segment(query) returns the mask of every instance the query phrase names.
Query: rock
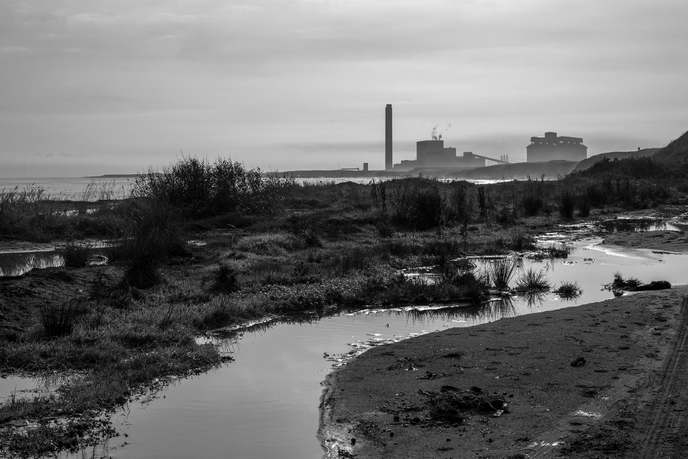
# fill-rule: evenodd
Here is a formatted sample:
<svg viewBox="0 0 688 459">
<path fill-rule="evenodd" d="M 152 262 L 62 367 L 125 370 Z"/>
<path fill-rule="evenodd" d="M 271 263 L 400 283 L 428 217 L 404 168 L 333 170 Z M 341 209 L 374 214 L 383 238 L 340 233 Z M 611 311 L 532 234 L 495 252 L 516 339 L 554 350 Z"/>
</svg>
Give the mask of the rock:
<svg viewBox="0 0 688 459">
<path fill-rule="evenodd" d="M 573 367 L 581 367 L 585 365 L 586 364 L 586 360 L 582 357 L 579 357 L 572 361 L 570 365 Z"/>
</svg>

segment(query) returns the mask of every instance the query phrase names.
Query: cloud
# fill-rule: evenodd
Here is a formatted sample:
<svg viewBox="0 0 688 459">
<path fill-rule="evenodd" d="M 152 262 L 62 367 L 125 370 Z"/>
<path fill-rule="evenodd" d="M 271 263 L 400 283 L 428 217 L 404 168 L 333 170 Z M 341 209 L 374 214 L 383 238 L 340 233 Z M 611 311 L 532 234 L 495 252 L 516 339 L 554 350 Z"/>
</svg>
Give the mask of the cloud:
<svg viewBox="0 0 688 459">
<path fill-rule="evenodd" d="M 0 59 L 12 65 L 0 65 L 0 159 L 8 151 L 73 151 L 98 157 L 136 152 L 126 162 L 139 170 L 182 149 L 202 155 L 231 154 L 237 159 L 284 169 L 300 159 L 302 166 L 323 167 L 345 161 L 380 163 L 384 104 L 395 105 L 395 136 L 399 157 L 414 158 L 416 140 L 426 138 L 433 125 L 454 123 L 445 140 L 458 149 L 491 152 L 523 150 L 530 136 L 549 130 L 584 137 L 592 150 L 618 142 L 652 144 L 678 136 L 684 129 L 688 93 L 683 88 L 688 62 L 684 57 L 688 34 L 681 21 L 688 15 L 688 3 L 671 0 L 644 1 L 542 0 L 307 0 L 120 0 L 116 2 L 85 0 L 49 2 L 6 0 L 0 3 Z M 637 142 L 628 131 L 644 132 Z"/>
</svg>

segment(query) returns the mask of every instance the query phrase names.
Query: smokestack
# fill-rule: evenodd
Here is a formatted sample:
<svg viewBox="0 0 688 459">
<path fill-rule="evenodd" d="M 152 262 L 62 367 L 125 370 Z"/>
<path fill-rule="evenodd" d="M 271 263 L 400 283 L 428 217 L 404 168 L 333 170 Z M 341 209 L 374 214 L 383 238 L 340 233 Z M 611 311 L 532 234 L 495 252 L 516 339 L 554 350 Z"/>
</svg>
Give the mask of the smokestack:
<svg viewBox="0 0 688 459">
<path fill-rule="evenodd" d="M 392 118 L 392 105 L 387 103 L 385 112 L 386 114 L 385 139 L 385 170 L 393 170 L 393 152 L 392 125 L 393 127 Z"/>
</svg>

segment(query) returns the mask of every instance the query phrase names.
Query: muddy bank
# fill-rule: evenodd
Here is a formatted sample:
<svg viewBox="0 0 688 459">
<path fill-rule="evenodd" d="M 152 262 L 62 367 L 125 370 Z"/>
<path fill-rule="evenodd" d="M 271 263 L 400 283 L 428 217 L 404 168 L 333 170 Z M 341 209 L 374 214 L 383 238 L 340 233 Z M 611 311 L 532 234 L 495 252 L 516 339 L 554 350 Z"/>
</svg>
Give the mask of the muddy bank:
<svg viewBox="0 0 688 459">
<path fill-rule="evenodd" d="M 596 457 L 603 452 L 606 457 L 631 457 L 640 445 L 632 440 L 634 432 L 643 426 L 645 401 L 653 399 L 654 378 L 671 352 L 681 317 L 681 304 L 688 286 L 666 291 L 639 293 L 589 305 L 506 319 L 480 326 L 447 330 L 370 350 L 333 375 L 323 397 L 322 442 L 331 450 L 331 457 L 383 458 L 520 457 L 552 457 L 565 452 L 571 457 Z M 438 395 L 449 390 L 469 391 L 478 389 L 484 396 L 501 399 L 506 406 L 501 410 L 458 410 L 452 417 L 432 406 Z"/>
<path fill-rule="evenodd" d="M 646 231 L 644 232 L 622 232 L 609 235 L 605 237 L 603 244 L 637 248 L 645 248 L 655 250 L 673 252 L 688 252 L 688 236 L 685 232 L 679 231 Z"/>
</svg>

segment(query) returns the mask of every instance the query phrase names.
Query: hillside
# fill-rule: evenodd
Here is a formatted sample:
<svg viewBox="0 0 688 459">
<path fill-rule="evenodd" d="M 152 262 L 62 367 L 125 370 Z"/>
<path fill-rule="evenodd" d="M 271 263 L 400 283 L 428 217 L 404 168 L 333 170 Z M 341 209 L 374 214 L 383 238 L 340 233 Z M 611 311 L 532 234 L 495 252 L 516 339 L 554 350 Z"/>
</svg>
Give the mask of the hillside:
<svg viewBox="0 0 688 459">
<path fill-rule="evenodd" d="M 575 171 L 580 171 L 588 169 L 594 164 L 606 158 L 611 160 L 618 159 L 625 159 L 635 157 L 645 157 L 650 156 L 654 157 L 655 154 L 660 151 L 660 148 L 648 148 L 635 151 L 601 153 L 590 157 L 578 163 L 574 170 Z"/>
<path fill-rule="evenodd" d="M 526 179 L 529 177 L 534 179 L 539 178 L 543 175 L 548 179 L 553 179 L 559 176 L 563 176 L 571 172 L 575 168 L 578 163 L 574 161 L 569 161 L 557 160 L 547 162 L 502 164 L 455 172 L 447 175 L 446 177 L 462 179 L 491 179 L 495 180 L 504 179 Z"/>
<path fill-rule="evenodd" d="M 655 154 L 653 158 L 660 162 L 664 162 L 683 163 L 688 162 L 688 131 L 681 136 L 670 143 Z"/>
</svg>

